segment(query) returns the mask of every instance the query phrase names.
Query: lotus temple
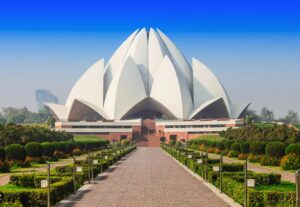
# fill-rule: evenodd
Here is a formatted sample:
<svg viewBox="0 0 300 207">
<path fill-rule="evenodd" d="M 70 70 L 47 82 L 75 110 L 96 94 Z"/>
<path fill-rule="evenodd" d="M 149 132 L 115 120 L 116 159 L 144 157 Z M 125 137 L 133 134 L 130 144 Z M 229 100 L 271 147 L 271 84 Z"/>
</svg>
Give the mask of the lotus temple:
<svg viewBox="0 0 300 207">
<path fill-rule="evenodd" d="M 188 140 L 206 134 L 215 134 L 230 127 L 238 127 L 243 124 L 243 115 L 249 104 L 232 104 L 222 84 L 209 68 L 195 58 L 189 63 L 181 52 L 169 38 L 159 30 L 151 29 L 143 29 L 134 31 L 121 45 L 106 64 L 103 59 L 98 61 L 83 74 L 74 86 L 69 95 L 65 105 L 46 103 L 51 110 L 56 120 L 55 126 L 57 130 L 64 130 L 76 134 L 95 134 L 110 140 L 133 139 L 141 146 L 158 146 L 162 136 L 167 140 Z"/>
</svg>

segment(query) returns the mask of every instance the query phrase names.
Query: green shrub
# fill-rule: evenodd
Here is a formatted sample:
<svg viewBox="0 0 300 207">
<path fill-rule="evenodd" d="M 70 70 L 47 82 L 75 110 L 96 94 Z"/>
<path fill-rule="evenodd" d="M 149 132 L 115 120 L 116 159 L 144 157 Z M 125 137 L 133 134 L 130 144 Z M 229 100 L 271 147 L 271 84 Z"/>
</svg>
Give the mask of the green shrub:
<svg viewBox="0 0 300 207">
<path fill-rule="evenodd" d="M 291 144 L 286 147 L 285 152 L 286 155 L 293 153 L 299 155 L 300 155 L 300 143 L 296 144 Z"/>
<path fill-rule="evenodd" d="M 0 161 L 4 162 L 6 158 L 6 153 L 4 148 L 2 147 L 0 147 Z"/>
<path fill-rule="evenodd" d="M 46 143 L 42 143 L 41 145 L 43 149 L 43 155 L 48 157 L 52 157 L 55 149 L 53 144 L 48 142 L 44 142 Z"/>
<path fill-rule="evenodd" d="M 228 158 L 229 157 L 237 158 L 239 154 L 239 152 L 234 150 L 230 150 L 228 154 Z"/>
<path fill-rule="evenodd" d="M 224 142 L 219 142 L 216 144 L 216 148 L 222 151 L 223 150 L 225 149 L 225 145 Z"/>
<path fill-rule="evenodd" d="M 3 195 L 2 200 L 2 201 L 7 202 L 14 202 L 19 201 L 22 205 L 27 206 L 33 206 L 46 207 L 47 205 L 47 189 L 46 189 L 36 188 L 38 189 L 26 190 L 17 190 L 19 191 L 4 190 L 0 189 L 0 193 Z M 60 180 L 51 184 L 51 204 L 53 205 L 62 200 L 72 193 L 73 193 L 74 190 L 72 177 L 61 177 Z"/>
<path fill-rule="evenodd" d="M 235 164 L 237 163 L 233 164 L 223 163 L 222 170 L 225 172 L 236 172 L 243 171 L 244 167 L 244 165 L 242 164 Z"/>
<path fill-rule="evenodd" d="M 283 157 L 280 162 L 280 166 L 285 170 L 296 170 L 300 169 L 300 158 L 299 154 L 291 153 L 289 153 L 289 154 Z"/>
<path fill-rule="evenodd" d="M 23 207 L 23 205 L 19 202 L 12 203 L 10 202 L 3 202 L 5 203 L 0 203 L 0 207 Z"/>
<path fill-rule="evenodd" d="M 231 150 L 238 152 L 242 152 L 240 151 L 240 147 L 241 143 L 238 142 L 234 142 L 231 146 Z"/>
<path fill-rule="evenodd" d="M 5 173 L 10 171 L 10 167 L 7 161 L 0 161 L 0 171 L 1 173 Z"/>
<path fill-rule="evenodd" d="M 265 154 L 265 150 L 266 144 L 263 142 L 257 141 L 255 141 L 251 143 L 250 146 L 250 152 L 255 155 L 260 155 Z"/>
<path fill-rule="evenodd" d="M 240 152 L 244 154 L 248 154 L 250 151 L 250 143 L 248 142 L 242 142 L 240 145 Z"/>
<path fill-rule="evenodd" d="M 231 150 L 231 145 L 235 142 L 231 140 L 226 140 L 224 141 L 225 147 L 225 149 L 230 150 Z"/>
<path fill-rule="evenodd" d="M 280 159 L 276 157 L 271 157 L 266 155 L 262 157 L 260 161 L 260 164 L 263 166 L 268 166 L 266 165 L 273 166 L 279 166 L 280 164 Z"/>
<path fill-rule="evenodd" d="M 284 143 L 275 141 L 276 142 L 271 142 L 266 145 L 266 155 L 270 157 L 274 157 L 279 158 L 283 156 L 285 152 L 285 147 L 286 145 Z"/>
<path fill-rule="evenodd" d="M 7 160 L 15 160 L 24 161 L 26 158 L 26 151 L 24 147 L 22 145 L 18 144 L 10 144 L 12 145 L 8 145 L 5 149 L 6 153 L 6 156 Z"/>
<path fill-rule="evenodd" d="M 38 158 L 42 157 L 43 153 L 43 149 L 40 143 L 34 142 L 29 142 L 29 143 L 25 145 L 25 149 L 27 154 L 27 156 L 31 157 Z"/>
<path fill-rule="evenodd" d="M 248 160 L 251 162 L 260 162 L 263 156 L 264 155 L 260 155 L 252 154 L 252 153 L 248 156 Z"/>
</svg>

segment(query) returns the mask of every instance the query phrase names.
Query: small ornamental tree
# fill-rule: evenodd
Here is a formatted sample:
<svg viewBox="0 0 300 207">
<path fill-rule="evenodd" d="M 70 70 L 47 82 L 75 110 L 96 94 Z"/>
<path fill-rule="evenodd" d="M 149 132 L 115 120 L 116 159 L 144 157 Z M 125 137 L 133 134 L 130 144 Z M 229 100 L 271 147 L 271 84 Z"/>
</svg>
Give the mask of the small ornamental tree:
<svg viewBox="0 0 300 207">
<path fill-rule="evenodd" d="M 43 149 L 40 143 L 35 142 L 31 142 L 25 145 L 25 149 L 27 154 L 27 156 L 35 158 L 39 158 L 42 157 L 43 153 Z"/>
<path fill-rule="evenodd" d="M 18 144 L 10 144 L 12 145 L 8 145 L 5 149 L 6 153 L 6 159 L 10 161 L 10 160 L 14 160 L 23 161 L 26 159 L 26 151 L 24 147 L 22 145 Z"/>
</svg>

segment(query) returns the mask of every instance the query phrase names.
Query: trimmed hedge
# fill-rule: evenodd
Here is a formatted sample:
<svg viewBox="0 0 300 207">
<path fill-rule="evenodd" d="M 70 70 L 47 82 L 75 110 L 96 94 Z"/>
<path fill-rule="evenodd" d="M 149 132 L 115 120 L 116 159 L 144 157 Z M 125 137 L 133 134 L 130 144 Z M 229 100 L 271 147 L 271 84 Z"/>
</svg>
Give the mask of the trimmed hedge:
<svg viewBox="0 0 300 207">
<path fill-rule="evenodd" d="M 257 187 L 253 188 L 248 188 L 248 197 L 247 206 L 252 207 L 295 207 L 296 193 L 293 191 L 278 192 L 270 187 L 270 190 L 264 190 L 264 187 L 272 185 L 275 186 L 281 186 L 281 175 L 277 174 L 270 174 L 262 173 L 248 172 L 248 179 L 255 179 Z M 244 199 L 244 174 L 242 165 L 238 166 L 237 172 L 226 172 L 224 168 L 228 165 L 229 166 L 231 164 L 223 164 L 223 173 L 222 180 L 223 192 L 225 193 L 237 202 L 243 205 Z M 165 151 L 185 165 L 190 169 L 201 176 L 203 172 L 203 165 L 198 164 L 195 160 L 186 158 L 189 153 L 186 152 L 186 150 L 184 155 L 180 154 L 184 151 L 181 150 L 178 152 L 174 149 L 165 145 L 160 145 Z M 208 170 L 208 181 L 218 187 L 219 183 L 219 172 L 212 172 L 212 164 L 210 164 Z M 233 167 L 229 167 L 231 171 Z M 216 164 L 218 162 L 212 161 Z"/>
<path fill-rule="evenodd" d="M 285 152 L 285 149 L 286 145 L 284 143 L 275 141 L 276 142 L 271 142 L 266 145 L 266 155 L 270 157 L 274 157 L 279 158 L 283 156 L 284 156 Z"/>
<path fill-rule="evenodd" d="M 265 150 L 266 144 L 265 142 L 257 141 L 253 141 L 255 142 L 251 142 L 250 147 L 250 152 L 255 155 L 260 155 L 265 154 Z"/>
<path fill-rule="evenodd" d="M 26 151 L 24 147 L 22 145 L 18 144 L 10 144 L 12 145 L 8 145 L 5 149 L 6 153 L 6 157 L 8 161 L 13 160 L 24 161 L 26 158 Z"/>
<path fill-rule="evenodd" d="M 286 155 L 294 153 L 295 154 L 300 155 L 300 143 L 296 144 L 292 144 L 288 145 L 285 149 L 285 153 Z"/>
<path fill-rule="evenodd" d="M 30 142 L 25 145 L 25 148 L 27 155 L 28 156 L 36 158 L 38 158 L 42 157 L 43 153 L 43 149 L 40 143 L 34 142 Z"/>
<path fill-rule="evenodd" d="M 231 149 L 232 151 L 241 152 L 240 149 L 241 151 L 241 146 L 240 148 L 241 144 L 242 143 L 236 142 L 235 142 L 231 145 Z"/>
<path fill-rule="evenodd" d="M 10 190 L 0 189 L 0 192 L 3 196 L 1 202 L 12 202 L 19 201 L 22 205 L 27 206 L 36 206 L 43 207 L 47 206 L 47 189 L 40 188 L 40 184 L 41 180 L 46 179 L 46 174 L 34 174 L 12 175 L 10 179 L 10 184 L 18 186 L 26 187 L 29 189 L 19 190 L 18 191 Z M 51 204 L 55 204 L 70 195 L 74 191 L 74 187 L 72 174 L 73 166 L 64 166 L 62 167 L 57 167 L 55 173 L 51 175 Z M 83 166 L 83 173 L 76 173 L 76 185 L 78 189 L 88 177 L 87 170 L 87 166 Z M 132 151 L 137 147 L 131 146 L 123 151 L 121 154 L 116 155 L 116 159 L 118 159 Z M 96 164 L 93 168 L 94 175 L 96 176 L 100 171 L 101 164 Z M 108 162 L 112 164 L 111 160 L 106 160 L 102 163 L 103 170 L 108 168 Z M 104 153 L 112 153 L 112 150 L 104 150 L 103 154 Z M 86 164 L 86 160 L 84 161 L 77 161 L 82 165 Z M 112 159 L 112 156 L 109 157 Z"/>
<path fill-rule="evenodd" d="M 46 143 L 42 143 L 41 145 L 43 149 L 43 155 L 45 156 L 52 157 L 55 149 L 53 144 L 48 142 L 44 142 Z"/>
<path fill-rule="evenodd" d="M 244 154 L 248 154 L 250 151 L 250 143 L 248 142 L 242 142 L 240 145 L 240 152 Z"/>
</svg>

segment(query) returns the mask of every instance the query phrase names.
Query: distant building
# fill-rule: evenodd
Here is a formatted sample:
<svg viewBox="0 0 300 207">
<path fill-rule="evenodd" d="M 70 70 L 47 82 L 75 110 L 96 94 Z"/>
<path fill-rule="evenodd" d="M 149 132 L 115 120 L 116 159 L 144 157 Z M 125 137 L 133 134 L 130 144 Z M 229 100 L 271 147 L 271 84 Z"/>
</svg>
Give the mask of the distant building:
<svg viewBox="0 0 300 207">
<path fill-rule="evenodd" d="M 36 100 L 38 104 L 38 108 L 39 110 L 43 108 L 45 102 L 46 103 L 52 103 L 57 104 L 59 101 L 59 99 L 49 91 L 48 90 L 38 89 L 35 94 L 36 94 Z"/>
<path fill-rule="evenodd" d="M 107 64 L 102 59 L 97 62 L 81 76 L 73 88 L 65 105 L 47 103 L 57 120 L 55 128 L 73 133 L 90 134 L 96 134 L 111 140 L 127 138 L 132 138 L 146 146 L 158 146 L 160 137 L 164 137 L 167 139 L 188 140 L 206 134 L 215 134 L 230 127 L 237 127 L 243 124 L 242 116 L 250 104 L 232 104 L 224 88 L 213 72 L 198 60 L 193 59 L 191 65 L 167 36 L 158 30 L 151 29 L 147 31 L 143 29 L 133 33 L 116 51 Z"/>
</svg>

